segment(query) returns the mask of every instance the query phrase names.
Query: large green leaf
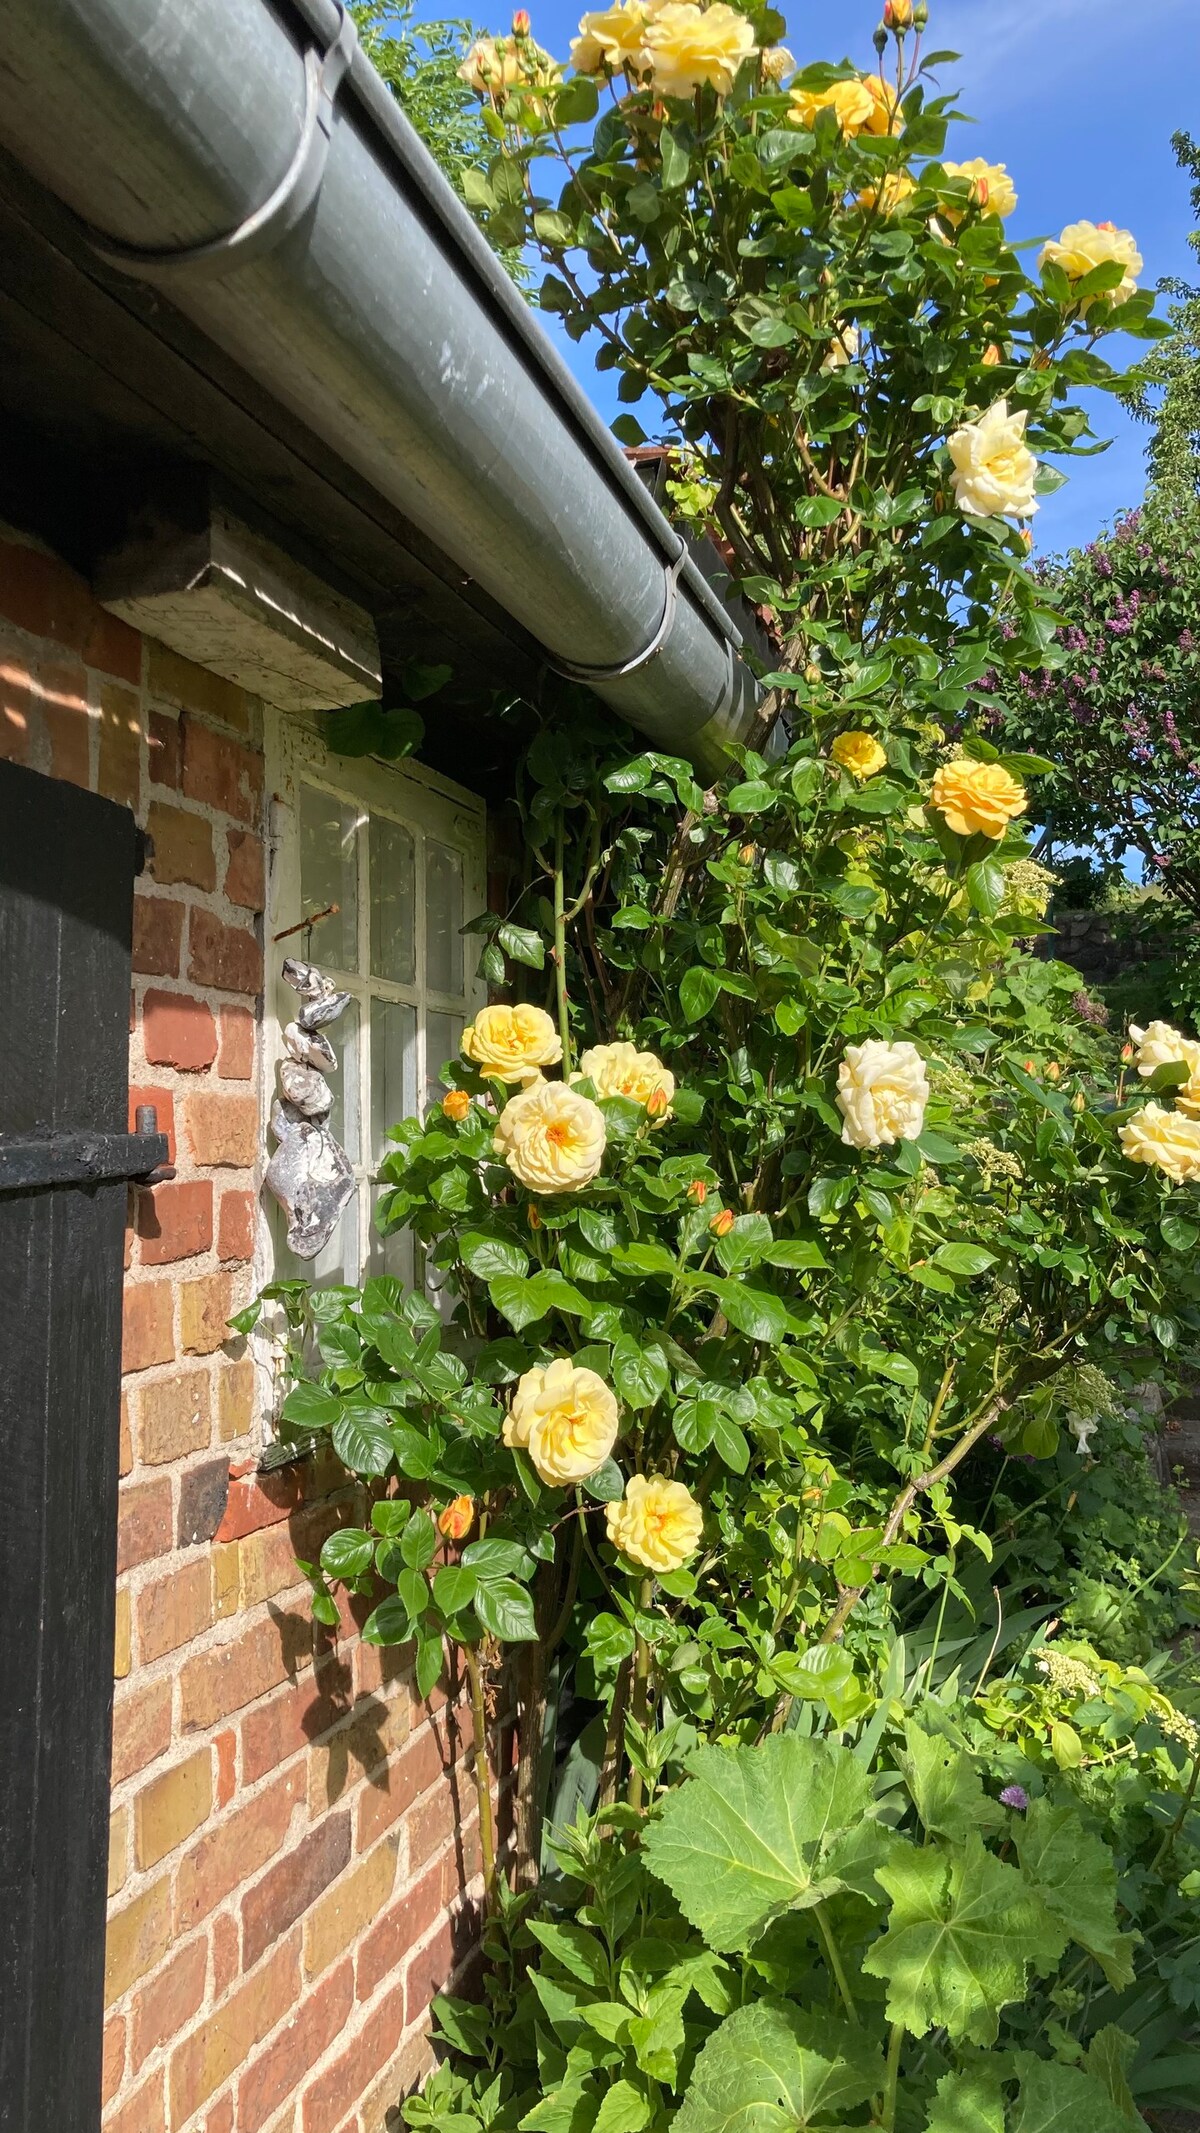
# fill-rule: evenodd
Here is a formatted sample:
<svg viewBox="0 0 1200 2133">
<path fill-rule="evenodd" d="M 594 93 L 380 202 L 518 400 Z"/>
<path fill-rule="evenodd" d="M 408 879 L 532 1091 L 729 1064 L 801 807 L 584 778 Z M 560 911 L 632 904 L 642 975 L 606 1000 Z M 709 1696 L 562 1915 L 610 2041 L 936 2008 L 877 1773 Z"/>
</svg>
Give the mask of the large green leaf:
<svg viewBox="0 0 1200 2133">
<path fill-rule="evenodd" d="M 504 1642 L 535 1641 L 538 1635 L 531 1596 L 524 1587 L 511 1578 L 502 1577 L 492 1581 L 480 1584 L 475 1599 L 475 1612 L 482 1626 Z"/>
<path fill-rule="evenodd" d="M 369 1476 L 382 1476 L 391 1464 L 394 1454 L 394 1448 L 390 1425 L 385 1415 L 364 1409 L 344 1413 L 332 1429 L 332 1443 L 337 1456 L 354 1472 Z"/>
<path fill-rule="evenodd" d="M 789 2129 L 806 2129 L 818 2121 L 829 2126 L 880 2089 L 884 2073 L 880 2053 L 861 2032 L 826 2015 L 764 2000 L 733 2012 L 707 2042 L 699 2056 L 681 2108 L 673 2122 L 673 2133 L 789 2133 Z"/>
<path fill-rule="evenodd" d="M 939 2082 L 925 2133 L 1004 2133 L 1005 2114 L 1000 2068 L 984 2064 L 960 2073 L 949 2074 Z"/>
<path fill-rule="evenodd" d="M 747 1946 L 777 1914 L 791 1907 L 809 1907 L 842 1885 L 827 1857 L 837 1837 L 869 1816 L 872 1795 L 869 1776 L 849 1750 L 828 1742 L 782 1733 L 753 1748 L 705 1747 L 690 1759 L 691 1779 L 667 1795 L 660 1818 L 645 1834 L 644 1849 L 650 1870 L 670 1887 L 685 1914 L 713 1948 L 723 1951 Z"/>
<path fill-rule="evenodd" d="M 1117 1883 L 1115 1859 L 1108 1845 L 1086 1827 L 1078 1813 L 1069 1806 L 1055 1807 L 1045 1800 L 1035 1800 L 1017 1828 L 1017 1850 L 1022 1870 L 1048 1910 L 1078 1944 L 1099 1962 L 1113 1990 L 1125 1990 L 1133 1979 L 1133 1937 L 1119 1933 L 1116 1911 Z"/>
<path fill-rule="evenodd" d="M 990 1856 L 975 1833 L 951 1853 L 938 1844 L 896 1851 L 876 1877 L 893 1901 L 886 1935 L 863 1958 L 866 1971 L 888 1982 L 888 2015 L 919 2037 L 943 2025 L 954 2040 L 990 2045 L 996 2041 L 1001 2007 L 1024 1997 L 1030 1966 L 1044 1970 L 1061 1956 L 1066 1943 L 1016 1869 Z"/>
<path fill-rule="evenodd" d="M 907 1784 L 923 1826 L 930 1833 L 958 1840 L 967 1837 L 972 1831 L 1000 1827 L 1006 1819 L 1002 1810 L 986 1797 L 979 1773 L 966 1751 L 936 1731 L 913 1721 L 906 1728 L 906 1750 L 901 1759 Z"/>
<path fill-rule="evenodd" d="M 707 1284 L 717 1296 L 724 1314 L 730 1325 L 754 1340 L 774 1345 L 782 1340 L 787 1330 L 788 1316 L 786 1305 L 779 1297 L 750 1283 L 730 1279 L 713 1281 Z"/>
<path fill-rule="evenodd" d="M 1085 2071 L 1020 2054 L 1021 2076 L 1019 2100 L 1010 2118 L 1010 2133 L 1129 2133 L 1130 2121 L 1100 2080 Z"/>
</svg>

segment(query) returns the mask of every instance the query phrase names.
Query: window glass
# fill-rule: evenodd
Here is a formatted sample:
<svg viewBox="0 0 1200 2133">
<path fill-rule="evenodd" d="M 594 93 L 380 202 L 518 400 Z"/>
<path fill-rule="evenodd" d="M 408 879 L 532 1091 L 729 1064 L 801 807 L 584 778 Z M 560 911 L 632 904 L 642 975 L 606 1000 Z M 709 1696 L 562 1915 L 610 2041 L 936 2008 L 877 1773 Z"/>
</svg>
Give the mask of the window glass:
<svg viewBox="0 0 1200 2133">
<path fill-rule="evenodd" d="M 413 836 L 401 825 L 384 816 L 372 816 L 369 828 L 369 856 L 371 895 L 371 974 L 398 984 L 411 985 L 415 978 L 415 849 Z"/>
<path fill-rule="evenodd" d="M 422 1094 L 422 1108 L 435 1101 L 439 1101 L 444 1092 L 441 1080 L 441 1068 L 447 1062 L 457 1057 L 464 1025 L 462 1018 L 439 1013 L 430 1013 L 427 1018 L 426 1031 L 426 1065 L 425 1084 Z"/>
<path fill-rule="evenodd" d="M 377 997 L 370 1003 L 371 1031 L 371 1161 L 376 1164 L 387 1151 L 387 1129 L 418 1111 L 417 1072 L 417 1009 L 408 1005 Z"/>
<path fill-rule="evenodd" d="M 460 930 L 463 924 L 463 867 L 461 854 L 431 840 L 426 847 L 426 984 L 431 992 L 458 994 L 463 990 L 463 942 Z"/>
<path fill-rule="evenodd" d="M 315 787 L 303 785 L 300 797 L 300 876 L 303 913 L 311 915 L 336 905 L 338 909 L 308 932 L 297 936 L 293 953 L 335 970 L 352 971 L 358 968 L 357 925 L 358 837 L 361 809 Z"/>
</svg>

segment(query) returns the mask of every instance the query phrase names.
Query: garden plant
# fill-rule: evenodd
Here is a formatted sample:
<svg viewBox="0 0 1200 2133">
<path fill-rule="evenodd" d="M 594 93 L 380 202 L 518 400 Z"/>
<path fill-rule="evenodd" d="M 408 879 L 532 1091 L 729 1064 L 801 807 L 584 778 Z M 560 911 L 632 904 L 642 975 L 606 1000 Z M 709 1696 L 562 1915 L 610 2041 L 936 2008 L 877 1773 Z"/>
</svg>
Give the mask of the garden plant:
<svg viewBox="0 0 1200 2133">
<path fill-rule="evenodd" d="M 335 1626 L 343 1587 L 375 1642 L 411 1646 L 419 1692 L 460 1685 L 473 1713 L 485 1920 L 483 1997 L 438 2002 L 444 2063 L 405 2108 L 411 2127 L 571 2132 L 1114 2133 L 1195 2092 L 1200 1971 L 1200 1696 L 1168 1641 L 1190 1618 L 1195 1552 L 1147 1479 L 1139 1406 L 1186 1365 L 1200 1321 L 1200 1060 L 1160 1017 L 1132 1051 L 1074 1008 L 1075 974 L 1033 954 L 1047 883 L 1030 858 L 1042 756 L 1000 751 L 994 708 L 1050 647 L 1058 621 L 1028 560 L 1027 522 L 1088 430 L 1072 390 L 1113 385 L 1105 337 L 1156 332 L 1130 233 L 1079 220 L 1032 257 L 1012 248 L 1015 181 L 998 161 L 948 159 L 954 114 L 920 0 L 889 0 L 873 66 L 795 65 L 771 10 L 627 0 L 585 20 L 565 71 L 538 48 L 525 15 L 465 59 L 495 152 L 464 189 L 494 243 L 543 260 L 540 300 L 620 374 L 620 392 L 668 441 L 676 511 L 715 537 L 768 642 L 760 728 L 717 780 L 632 742 L 580 699 L 546 704 L 520 773 L 527 872 L 511 907 L 474 921 L 494 1004 L 479 1011 L 428 1115 L 396 1125 L 378 1219 L 415 1237 L 426 1284 L 267 1291 L 285 1321 L 286 1424 L 323 1434 L 368 1487 L 369 1517 L 332 1535 L 310 1574 L 317 1620 Z M 496 1744 L 515 1707 L 519 1741 L 510 1827 L 494 1813 Z"/>
</svg>

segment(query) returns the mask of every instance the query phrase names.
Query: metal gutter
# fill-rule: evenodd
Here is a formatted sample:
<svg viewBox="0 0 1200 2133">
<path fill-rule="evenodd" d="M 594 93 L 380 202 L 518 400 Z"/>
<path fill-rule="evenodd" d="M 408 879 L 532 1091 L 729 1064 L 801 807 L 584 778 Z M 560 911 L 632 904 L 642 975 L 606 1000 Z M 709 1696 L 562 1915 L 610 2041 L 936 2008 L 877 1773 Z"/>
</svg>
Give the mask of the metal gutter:
<svg viewBox="0 0 1200 2133">
<path fill-rule="evenodd" d="M 338 0 L 8 0 L 0 69 L 0 141 L 92 230 L 100 252 L 153 286 L 451 557 L 544 647 L 549 664 L 575 672 L 653 741 L 712 768 L 753 723 L 758 689 L 739 652 L 740 633 L 537 323 L 363 53 L 350 45 Z"/>
</svg>

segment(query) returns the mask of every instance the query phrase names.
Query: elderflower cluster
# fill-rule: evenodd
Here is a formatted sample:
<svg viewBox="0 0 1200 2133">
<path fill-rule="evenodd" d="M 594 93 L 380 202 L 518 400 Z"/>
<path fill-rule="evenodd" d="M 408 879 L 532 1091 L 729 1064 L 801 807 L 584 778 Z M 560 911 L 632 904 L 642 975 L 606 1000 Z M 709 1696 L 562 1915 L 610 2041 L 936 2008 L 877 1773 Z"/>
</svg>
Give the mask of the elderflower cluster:
<svg viewBox="0 0 1200 2133">
<path fill-rule="evenodd" d="M 1166 1710 L 1156 1706 L 1156 1713 L 1162 1731 L 1166 1737 L 1183 1747 L 1191 1757 L 1200 1756 L 1200 1725 L 1170 1705 Z"/>
<path fill-rule="evenodd" d="M 1037 1657 L 1038 1668 L 1047 1678 L 1051 1686 L 1061 1694 L 1082 1697 L 1092 1697 L 1101 1694 L 1101 1683 L 1084 1663 L 1052 1647 L 1046 1647 Z"/>
<path fill-rule="evenodd" d="M 1040 921 L 1045 915 L 1059 878 L 1055 873 L 1030 859 L 1016 859 L 1006 868 L 1005 893 L 1000 915 Z"/>
<path fill-rule="evenodd" d="M 1021 1183 L 1025 1174 L 1021 1162 L 1015 1155 L 1002 1149 L 986 1136 L 980 1136 L 965 1144 L 964 1150 L 976 1163 L 986 1190 L 991 1190 L 999 1183 Z"/>
</svg>

